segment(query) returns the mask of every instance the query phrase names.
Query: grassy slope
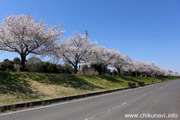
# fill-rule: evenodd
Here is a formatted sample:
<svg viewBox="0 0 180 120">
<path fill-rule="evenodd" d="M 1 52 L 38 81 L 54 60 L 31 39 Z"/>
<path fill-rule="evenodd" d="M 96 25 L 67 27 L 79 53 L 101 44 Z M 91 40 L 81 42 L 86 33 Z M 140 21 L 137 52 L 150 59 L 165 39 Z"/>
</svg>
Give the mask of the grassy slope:
<svg viewBox="0 0 180 120">
<path fill-rule="evenodd" d="M 146 84 L 154 82 L 154 83 L 163 81 L 162 80 L 162 79 L 167 80 L 172 80 L 172 78 L 155 78 L 133 77 L 120 77 L 107 75 L 103 76 L 78 75 L 61 74 L 39 73 L 17 72 L 0 72 L 0 105 L 4 105 L 6 104 L 22 102 L 36 100 L 52 98 L 59 97 L 74 95 L 98 91 L 113 89 L 118 88 L 127 87 L 127 83 L 130 82 L 144 81 Z"/>
</svg>

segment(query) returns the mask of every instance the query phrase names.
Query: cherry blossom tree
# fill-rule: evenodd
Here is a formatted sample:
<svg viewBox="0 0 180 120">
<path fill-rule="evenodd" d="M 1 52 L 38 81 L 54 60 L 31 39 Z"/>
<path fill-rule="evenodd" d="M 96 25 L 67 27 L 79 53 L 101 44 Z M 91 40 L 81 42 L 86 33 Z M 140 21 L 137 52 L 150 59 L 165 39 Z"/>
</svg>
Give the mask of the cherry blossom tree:
<svg viewBox="0 0 180 120">
<path fill-rule="evenodd" d="M 15 52 L 19 54 L 21 58 L 21 70 L 23 71 L 25 67 L 25 64 L 26 56 L 30 54 L 31 53 L 39 55 L 45 55 L 51 52 L 54 48 L 54 46 L 57 40 L 59 40 L 60 37 L 64 31 L 60 30 L 59 27 L 60 24 L 56 24 L 55 26 L 52 26 L 45 24 L 43 20 L 36 20 L 34 19 L 34 15 L 30 16 L 32 15 L 19 14 L 21 15 L 11 15 L 7 17 L 4 17 L 2 24 L 0 27 L 0 50 L 8 51 L 11 52 Z"/>
<path fill-rule="evenodd" d="M 137 74 L 138 72 L 142 74 L 142 73 L 146 71 L 145 67 L 146 69 L 145 64 L 145 62 L 141 61 L 135 61 L 134 66 L 135 71 L 136 75 L 137 78 Z"/>
<path fill-rule="evenodd" d="M 133 62 L 131 58 L 127 58 L 129 59 L 123 67 L 122 65 L 122 70 L 128 72 L 129 76 L 131 76 L 131 72 L 134 72 L 135 70 L 133 64 L 134 66 Z"/>
<path fill-rule="evenodd" d="M 151 62 L 150 63 L 146 63 L 146 71 L 148 75 L 148 76 L 155 77 L 156 73 L 157 72 L 159 67 L 156 65 L 154 64 L 156 63 Z"/>
<path fill-rule="evenodd" d="M 107 49 L 106 47 L 102 46 L 95 46 L 97 47 L 93 47 L 93 51 L 91 55 L 86 58 L 86 63 L 90 63 L 91 65 L 95 64 L 100 66 L 101 68 L 101 72 L 103 72 L 99 74 L 106 74 L 104 73 L 105 71 L 104 69 L 109 65 L 111 65 L 113 60 L 116 56 L 117 54 L 118 56 L 119 52 L 113 49 Z"/>
<path fill-rule="evenodd" d="M 162 76 L 166 75 L 164 74 L 165 72 L 167 76 L 167 74 L 166 70 L 162 69 L 156 65 L 152 62 L 147 63 L 142 61 L 135 61 L 134 66 L 136 74 L 137 77 L 137 72 L 138 72 L 145 75 L 145 77 L 149 76 L 154 77 L 157 75 L 157 76 L 164 75 Z"/>
<path fill-rule="evenodd" d="M 116 68 L 118 72 L 118 75 L 121 76 L 121 69 L 124 65 L 127 69 L 128 67 L 132 61 L 132 59 L 127 55 L 125 55 L 117 54 L 115 58 L 114 56 L 114 59 L 112 63 L 112 66 Z"/>
<path fill-rule="evenodd" d="M 96 42 L 92 43 L 89 41 L 88 35 L 86 30 L 86 34 L 84 35 L 83 35 L 76 33 L 75 32 L 73 37 L 68 37 L 70 38 L 65 39 L 65 41 L 61 41 L 61 43 L 57 45 L 56 49 L 55 50 L 55 55 L 57 58 L 61 58 L 62 57 L 64 61 L 69 63 L 70 64 L 74 67 L 74 71 L 75 75 L 77 73 L 78 65 L 84 57 L 90 54 L 91 54 L 92 48 L 94 46 L 97 44 Z"/>
</svg>

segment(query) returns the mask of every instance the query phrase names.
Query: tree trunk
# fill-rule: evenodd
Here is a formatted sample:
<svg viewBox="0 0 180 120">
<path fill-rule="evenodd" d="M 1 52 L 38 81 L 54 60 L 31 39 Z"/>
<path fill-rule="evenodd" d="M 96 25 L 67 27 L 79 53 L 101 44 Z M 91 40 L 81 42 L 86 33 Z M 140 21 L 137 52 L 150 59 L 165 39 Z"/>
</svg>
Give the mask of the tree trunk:
<svg viewBox="0 0 180 120">
<path fill-rule="evenodd" d="M 145 77 L 147 77 L 147 73 L 145 71 Z"/>
<path fill-rule="evenodd" d="M 104 75 L 104 65 L 101 65 L 101 71 L 102 69 L 101 73 L 102 71 L 101 75 Z"/>
<path fill-rule="evenodd" d="M 121 75 L 121 67 L 119 68 L 117 68 L 118 74 L 120 77 Z"/>
<path fill-rule="evenodd" d="M 23 71 L 25 71 L 25 65 L 26 59 L 26 55 L 22 54 L 21 55 L 21 66 L 20 70 Z"/>
<path fill-rule="evenodd" d="M 121 69 L 117 69 L 119 77 L 120 75 L 121 77 L 120 70 Z"/>
<path fill-rule="evenodd" d="M 101 65 L 102 73 L 102 75 L 105 75 L 106 71 L 106 66 L 105 65 Z"/>
<path fill-rule="evenodd" d="M 135 71 L 136 75 L 137 78 L 137 71 Z"/>
<path fill-rule="evenodd" d="M 78 67 L 77 62 L 74 67 L 74 73 L 77 74 L 77 69 Z"/>
<path fill-rule="evenodd" d="M 128 72 L 129 76 L 131 76 L 131 72 L 129 70 Z"/>
</svg>

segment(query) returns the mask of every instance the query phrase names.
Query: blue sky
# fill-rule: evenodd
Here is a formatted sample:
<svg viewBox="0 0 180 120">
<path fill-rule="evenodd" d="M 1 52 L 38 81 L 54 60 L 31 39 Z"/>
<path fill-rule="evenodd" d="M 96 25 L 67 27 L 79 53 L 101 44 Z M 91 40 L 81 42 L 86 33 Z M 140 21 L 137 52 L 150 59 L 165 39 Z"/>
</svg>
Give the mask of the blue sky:
<svg viewBox="0 0 180 120">
<path fill-rule="evenodd" d="M 98 45 L 102 45 L 108 48 L 113 48 L 120 51 L 120 53 L 124 54 L 128 54 L 134 60 L 141 60 L 147 62 L 154 62 L 162 68 L 169 69 L 175 72 L 180 72 L 180 4 L 180 0 L 5 0 L 1 1 L 0 8 L 0 21 L 2 21 L 4 15 L 6 18 L 8 15 L 15 14 L 34 14 L 37 19 L 46 18 L 45 23 L 53 25 L 58 22 L 61 22 L 61 28 L 65 30 L 64 37 L 68 37 L 72 36 L 75 31 L 79 33 L 83 34 L 86 28 L 89 33 L 91 41 L 97 41 Z M 0 51 L 0 61 L 3 61 L 3 59 L 7 58 L 11 60 L 19 54 L 13 53 L 4 52 Z"/>
</svg>

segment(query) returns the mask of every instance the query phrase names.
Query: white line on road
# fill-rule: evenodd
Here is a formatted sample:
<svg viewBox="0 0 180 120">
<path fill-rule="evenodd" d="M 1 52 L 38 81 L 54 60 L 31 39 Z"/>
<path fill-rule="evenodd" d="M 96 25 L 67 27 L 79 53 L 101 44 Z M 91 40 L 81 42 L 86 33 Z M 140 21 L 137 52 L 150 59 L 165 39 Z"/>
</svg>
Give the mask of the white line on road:
<svg viewBox="0 0 180 120">
<path fill-rule="evenodd" d="M 126 102 L 122 104 L 120 105 L 123 105 L 128 104 Z"/>
<path fill-rule="evenodd" d="M 94 119 L 94 118 L 104 114 L 107 112 L 109 112 L 113 110 L 114 109 L 118 109 L 116 108 L 120 107 L 128 103 L 126 102 L 125 102 L 121 104 L 107 110 L 98 114 L 88 118 L 83 119 L 85 120 L 89 120 Z"/>
<path fill-rule="evenodd" d="M 161 87 L 157 89 L 162 89 L 164 87 Z"/>
</svg>

